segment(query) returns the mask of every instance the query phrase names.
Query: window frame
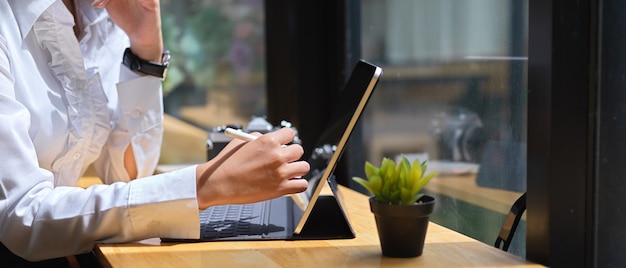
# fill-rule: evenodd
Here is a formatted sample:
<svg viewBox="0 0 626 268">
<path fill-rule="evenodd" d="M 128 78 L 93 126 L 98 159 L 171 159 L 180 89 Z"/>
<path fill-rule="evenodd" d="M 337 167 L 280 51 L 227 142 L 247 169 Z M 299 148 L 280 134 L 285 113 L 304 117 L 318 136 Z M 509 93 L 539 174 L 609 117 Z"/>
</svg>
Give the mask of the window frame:
<svg viewBox="0 0 626 268">
<path fill-rule="evenodd" d="M 267 85 L 268 100 L 267 105 L 268 118 L 270 122 L 291 121 L 297 129 L 305 150 L 305 155 L 310 152 L 332 110 L 333 101 L 347 80 L 349 73 L 360 57 L 360 0 L 327 0 L 317 1 L 273 0 L 265 2 L 266 21 Z M 361 168 L 365 158 L 358 150 L 360 146 L 348 146 L 335 172 L 338 183 L 345 185 L 349 184 L 350 172 L 355 167 Z M 353 132 L 349 144 L 361 144 L 361 129 L 358 125 Z"/>
<path fill-rule="evenodd" d="M 597 33 L 595 29 L 598 18 L 595 14 L 598 2 L 594 1 L 580 1 L 576 4 L 565 0 L 544 1 L 540 0 L 529 0 L 529 73 L 528 152 L 527 242 L 527 259 L 547 265 L 560 267 L 593 266 L 594 238 L 594 199 L 596 134 L 597 84 Z"/>
</svg>

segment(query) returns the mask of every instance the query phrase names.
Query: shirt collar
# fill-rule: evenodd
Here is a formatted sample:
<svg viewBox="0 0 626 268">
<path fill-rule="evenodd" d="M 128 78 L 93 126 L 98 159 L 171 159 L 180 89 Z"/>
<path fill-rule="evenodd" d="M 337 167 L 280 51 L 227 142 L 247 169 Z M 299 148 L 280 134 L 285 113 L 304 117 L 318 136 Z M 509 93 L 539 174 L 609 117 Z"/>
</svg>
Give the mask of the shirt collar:
<svg viewBox="0 0 626 268">
<path fill-rule="evenodd" d="M 9 5 L 10 5 L 18 24 L 22 38 L 26 37 L 32 27 L 34 23 L 49 6 L 57 0 L 8 0 Z"/>
<path fill-rule="evenodd" d="M 37 19 L 55 2 L 60 0 L 7 0 L 12 9 L 21 33 L 22 38 L 26 37 Z M 86 21 L 84 21 L 85 26 L 99 22 L 106 18 L 106 12 L 102 9 L 98 9 L 92 8 L 89 1 L 78 1 L 77 4 L 78 8 Z"/>
</svg>

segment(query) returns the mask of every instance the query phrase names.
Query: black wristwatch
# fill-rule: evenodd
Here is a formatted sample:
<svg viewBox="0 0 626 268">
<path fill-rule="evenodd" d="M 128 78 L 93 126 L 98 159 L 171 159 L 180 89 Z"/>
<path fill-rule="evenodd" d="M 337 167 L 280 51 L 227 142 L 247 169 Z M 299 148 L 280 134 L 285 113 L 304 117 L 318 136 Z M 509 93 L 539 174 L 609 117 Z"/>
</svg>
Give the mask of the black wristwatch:
<svg viewBox="0 0 626 268">
<path fill-rule="evenodd" d="M 140 58 L 134 54 L 130 48 L 126 48 L 123 58 L 123 64 L 129 68 L 130 70 L 153 76 L 159 77 L 165 80 L 168 64 L 169 66 L 170 56 L 169 51 L 164 51 L 161 62 L 154 62 L 145 60 Z"/>
</svg>

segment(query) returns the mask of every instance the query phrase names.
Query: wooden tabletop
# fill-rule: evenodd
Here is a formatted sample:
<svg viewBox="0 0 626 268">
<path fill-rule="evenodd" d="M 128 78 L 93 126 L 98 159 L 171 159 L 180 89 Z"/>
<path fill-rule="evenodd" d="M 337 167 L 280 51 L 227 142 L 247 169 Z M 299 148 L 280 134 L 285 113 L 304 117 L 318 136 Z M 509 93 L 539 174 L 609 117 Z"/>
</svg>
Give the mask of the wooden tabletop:
<svg viewBox="0 0 626 268">
<path fill-rule="evenodd" d="M 542 266 L 528 262 L 516 256 L 453 231 L 431 222 L 429 225 L 423 255 L 419 257 L 403 259 L 382 257 L 374 219 L 370 211 L 367 196 L 344 187 L 340 186 L 347 212 L 356 235 L 355 239 L 296 241 L 245 241 L 189 243 L 165 243 L 156 238 L 125 244 L 97 244 L 96 252 L 104 267 L 384 267 L 388 266 L 399 267 L 542 267 Z"/>
</svg>

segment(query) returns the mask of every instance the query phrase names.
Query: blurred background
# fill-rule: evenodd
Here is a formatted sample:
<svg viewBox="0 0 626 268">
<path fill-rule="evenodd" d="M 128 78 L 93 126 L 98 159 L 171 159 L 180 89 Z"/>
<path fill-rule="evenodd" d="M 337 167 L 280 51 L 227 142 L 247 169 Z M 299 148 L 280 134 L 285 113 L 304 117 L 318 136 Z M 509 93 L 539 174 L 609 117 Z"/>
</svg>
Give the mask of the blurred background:
<svg viewBox="0 0 626 268">
<path fill-rule="evenodd" d="M 358 57 L 383 67 L 384 73 L 362 119 L 359 141 L 364 160 L 379 164 L 383 157 L 395 158 L 403 154 L 416 159 L 428 159 L 430 170 L 438 170 L 442 173 L 427 189 L 439 200 L 433 221 L 492 245 L 510 206 L 526 188 L 527 78 L 528 1 L 480 0 L 360 0 L 358 4 L 359 25 L 350 29 L 359 39 Z M 268 115 L 266 65 L 274 59 L 266 57 L 266 10 L 263 0 L 162 0 L 165 43 L 174 56 L 164 86 L 164 105 L 172 125 L 189 126 L 196 138 L 205 139 L 208 131 L 217 126 L 228 124 L 246 125 L 254 116 Z M 162 162 L 169 164 L 204 161 L 206 155 L 202 144 L 192 150 L 180 149 L 180 136 L 166 133 Z M 509 252 L 525 257 L 525 224 L 523 220 Z M 362 166 L 357 166 L 352 175 L 360 175 Z M 302 123 L 296 122 L 295 128 L 306 128 Z M 361 189 L 345 180 L 355 190 Z M 322 20 L 325 14 L 317 14 Z"/>
</svg>

